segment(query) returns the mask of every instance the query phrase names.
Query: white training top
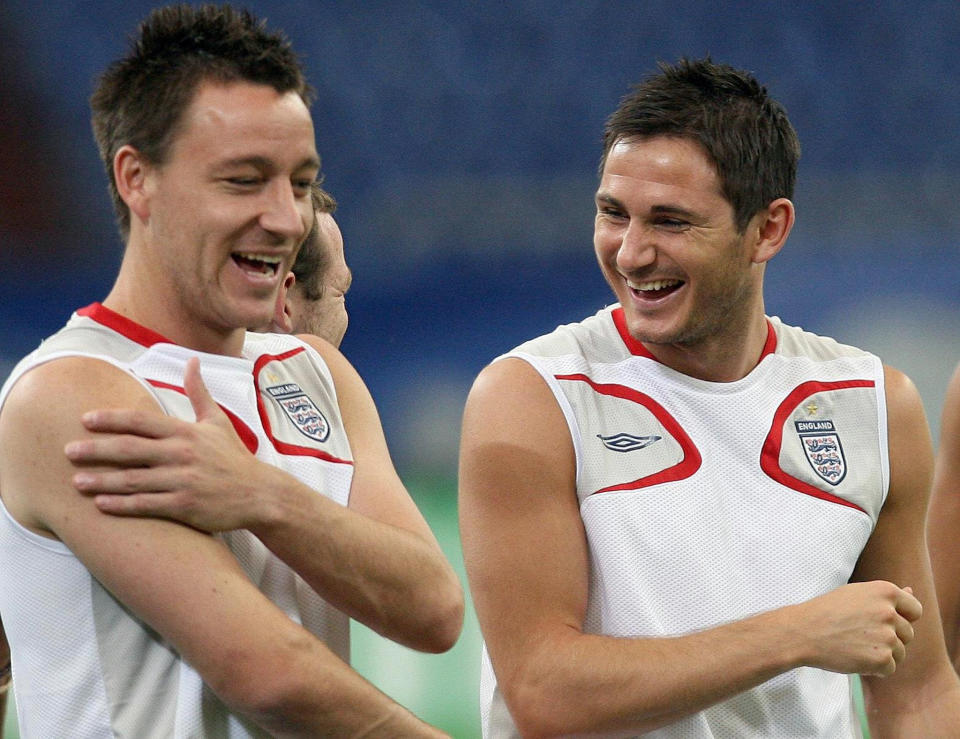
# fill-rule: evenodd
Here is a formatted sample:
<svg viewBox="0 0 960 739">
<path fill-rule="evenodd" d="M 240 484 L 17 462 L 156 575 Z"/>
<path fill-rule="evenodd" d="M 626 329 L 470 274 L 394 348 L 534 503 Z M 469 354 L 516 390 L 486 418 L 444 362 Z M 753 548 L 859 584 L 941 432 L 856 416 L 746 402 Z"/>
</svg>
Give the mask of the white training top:
<svg viewBox="0 0 960 739">
<path fill-rule="evenodd" d="M 847 583 L 877 520 L 889 483 L 886 414 L 882 365 L 875 356 L 768 318 L 768 339 L 759 364 L 742 380 L 722 384 L 690 378 L 660 363 L 627 332 L 621 307 L 613 306 L 580 323 L 563 326 L 504 355 L 528 361 L 548 384 L 565 416 L 576 456 L 576 488 L 589 547 L 590 569 L 585 632 L 621 637 L 667 637 L 706 629 L 818 596 Z M 788 671 L 750 690 L 649 734 L 658 738 L 859 737 L 848 676 L 805 667 Z M 481 709 L 484 737 L 518 737 L 484 649 L 481 683 Z"/>
<path fill-rule="evenodd" d="M 63 543 L 32 533 L 14 520 L 0 501 L 0 610 L 11 647 L 19 729 L 23 739 L 61 737 L 173 737 L 232 738 L 267 736 L 262 730 L 231 712 L 169 644 L 107 592 Z M 65 327 L 18 364 L 0 392 L 0 409 L 14 383 L 33 367 L 62 357 L 87 355 L 129 371 L 170 415 L 193 421 L 193 410 L 183 391 L 184 368 L 189 357 L 200 356 L 202 377 L 215 400 L 225 410 L 242 440 L 257 457 L 285 470 L 325 496 L 346 506 L 353 472 L 352 455 L 341 420 L 332 378 L 323 360 L 311 347 L 291 336 L 248 333 L 241 358 L 200 353 L 180 347 L 96 303 L 76 313 Z M 220 535 L 258 588 L 293 619 L 312 632 L 345 661 L 349 661 L 349 619 L 320 598 L 301 578 L 245 529 Z"/>
</svg>

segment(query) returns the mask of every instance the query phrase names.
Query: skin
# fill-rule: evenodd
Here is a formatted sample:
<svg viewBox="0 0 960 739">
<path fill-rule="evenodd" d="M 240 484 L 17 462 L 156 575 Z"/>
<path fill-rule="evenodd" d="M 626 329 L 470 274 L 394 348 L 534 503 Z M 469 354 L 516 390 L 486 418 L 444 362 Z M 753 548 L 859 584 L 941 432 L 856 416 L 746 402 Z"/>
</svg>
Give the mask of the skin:
<svg viewBox="0 0 960 739">
<path fill-rule="evenodd" d="M 175 139 L 168 162 L 159 168 L 148 163 L 133 147 L 123 146 L 115 157 L 114 171 L 118 186 L 134 221 L 128 246 L 118 279 L 104 305 L 186 347 L 237 356 L 243 343 L 244 328 L 270 319 L 279 286 L 313 220 L 310 186 L 319 169 L 309 112 L 295 93 L 280 95 L 265 85 L 204 85 L 185 114 L 185 133 Z M 281 260 L 272 270 L 262 272 L 239 265 L 235 258 L 240 253 Z"/>
<path fill-rule="evenodd" d="M 928 521 L 929 546 L 935 574 L 938 597 L 949 653 L 955 667 L 960 669 L 960 546 L 956 537 L 957 523 L 960 518 L 960 413 L 960 364 L 949 382 L 941 413 L 940 441 L 936 459 L 933 491 Z"/>
<path fill-rule="evenodd" d="M 0 496 L 15 519 L 36 533 L 63 541 L 117 598 L 172 644 L 226 703 L 276 736 L 442 736 L 371 686 L 313 636 L 281 612 L 247 578 L 228 549 L 208 532 L 247 527 L 328 601 L 383 634 L 415 648 L 436 651 L 450 648 L 459 632 L 464 602 L 457 579 L 392 468 L 374 404 L 355 371 L 332 346 L 318 340 L 316 346 L 330 367 L 355 461 L 349 508 L 341 507 L 246 451 L 226 417 L 206 391 L 196 358 L 188 363 L 183 385 L 197 416 L 195 424 L 166 416 L 139 383 L 113 366 L 90 358 L 64 358 L 39 366 L 17 382 L 0 416 Z M 119 190 L 132 213 L 131 235 L 117 281 L 104 305 L 188 347 L 221 354 L 239 354 L 246 325 L 270 320 L 281 281 L 312 221 L 309 188 L 318 168 L 309 114 L 299 97 L 258 85 L 205 83 L 198 89 L 167 164 L 152 167 L 131 147 L 123 147 L 114 158 Z M 274 259 L 272 269 L 236 261 L 238 253 Z"/>
<path fill-rule="evenodd" d="M 800 665 L 862 675 L 873 736 L 948 736 L 960 719 L 960 687 L 947 662 L 935 606 L 923 618 L 921 602 L 935 603 L 922 528 L 929 480 L 929 437 L 916 390 L 902 374 L 887 368 L 892 486 L 875 532 L 862 555 L 852 583 L 814 599 L 681 637 L 624 639 L 583 633 L 588 591 L 589 554 L 576 496 L 575 455 L 563 415 L 548 387 L 532 367 L 516 358 L 485 367 L 471 391 L 464 414 L 460 470 L 460 525 L 466 565 L 480 625 L 508 707 L 523 736 L 537 737 L 606 731 L 647 731 L 673 722 Z M 613 146 L 597 194 L 595 248 L 601 268 L 624 309 L 630 332 L 667 366 L 703 379 L 724 382 L 742 378 L 756 365 L 765 337 L 761 286 L 764 265 L 783 246 L 793 222 L 792 203 L 776 199 L 738 234 L 715 173 L 704 153 L 689 141 L 662 137 Z M 674 289 L 645 295 L 635 290 L 661 280 L 676 281 Z"/>
<path fill-rule="evenodd" d="M 318 283 L 311 292 L 297 281 L 292 272 L 287 275 L 279 294 L 272 329 L 282 333 L 307 334 L 321 337 L 336 347 L 340 345 L 348 327 L 348 317 L 345 298 L 352 282 L 352 274 L 345 260 L 342 234 L 331 213 L 316 213 L 320 245 L 327 253 L 328 269 L 322 274 L 313 277 Z M 320 299 L 311 300 L 307 293 L 320 294 Z"/>
</svg>

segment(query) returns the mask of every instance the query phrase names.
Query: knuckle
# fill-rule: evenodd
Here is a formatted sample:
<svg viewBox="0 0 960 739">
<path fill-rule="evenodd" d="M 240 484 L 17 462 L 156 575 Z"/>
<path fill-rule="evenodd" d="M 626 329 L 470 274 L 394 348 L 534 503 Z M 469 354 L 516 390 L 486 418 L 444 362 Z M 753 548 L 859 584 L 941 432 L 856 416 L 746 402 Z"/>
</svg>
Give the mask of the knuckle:
<svg viewBox="0 0 960 739">
<path fill-rule="evenodd" d="M 126 492 L 136 492 L 142 489 L 145 478 L 144 470 L 138 469 L 133 469 L 123 472 L 121 487 Z"/>
</svg>

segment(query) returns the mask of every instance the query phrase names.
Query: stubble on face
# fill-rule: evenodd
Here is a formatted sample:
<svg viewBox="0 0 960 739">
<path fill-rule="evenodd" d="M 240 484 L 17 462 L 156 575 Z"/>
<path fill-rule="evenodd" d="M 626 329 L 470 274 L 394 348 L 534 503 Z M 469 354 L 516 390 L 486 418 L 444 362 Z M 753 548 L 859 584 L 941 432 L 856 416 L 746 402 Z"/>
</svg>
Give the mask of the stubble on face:
<svg viewBox="0 0 960 739">
<path fill-rule="evenodd" d="M 216 84 L 203 83 L 185 114 L 183 126 L 167 162 L 159 168 L 150 235 L 155 258 L 167 284 L 170 310 L 178 314 L 180 323 L 203 324 L 210 334 L 228 336 L 271 315 L 281 280 L 292 262 L 296 247 L 308 228 L 313 215 L 308 190 L 319 164 L 313 142 L 313 130 L 308 110 L 294 93 L 278 93 L 269 87 L 247 83 Z M 268 260 L 251 269 L 257 263 L 237 258 L 243 254 Z"/>
<path fill-rule="evenodd" d="M 631 336 L 646 344 L 687 349 L 741 333 L 749 323 L 756 301 L 758 282 L 751 267 L 747 237 L 735 228 L 732 207 L 722 194 L 716 171 L 699 145 L 686 139 L 658 137 L 617 143 L 609 152 L 597 197 L 595 248 L 604 276 L 622 304 Z M 681 280 L 681 286 L 657 300 L 652 293 L 633 291 L 627 280 L 636 285 L 656 280 Z"/>
</svg>

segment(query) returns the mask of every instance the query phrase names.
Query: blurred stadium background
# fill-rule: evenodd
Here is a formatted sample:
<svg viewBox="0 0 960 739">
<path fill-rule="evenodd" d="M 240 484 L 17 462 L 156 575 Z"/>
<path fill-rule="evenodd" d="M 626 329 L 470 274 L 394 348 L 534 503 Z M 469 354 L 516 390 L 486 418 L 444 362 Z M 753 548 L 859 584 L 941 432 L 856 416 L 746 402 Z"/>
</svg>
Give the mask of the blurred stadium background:
<svg viewBox="0 0 960 739">
<path fill-rule="evenodd" d="M 714 2 L 521 0 L 511 3 L 257 0 L 246 5 L 286 31 L 303 57 L 318 97 L 313 109 L 327 185 L 341 203 L 338 214 L 355 280 L 348 302 L 352 322 L 343 349 L 367 381 L 378 403 L 396 463 L 453 562 L 462 570 L 455 513 L 456 455 L 461 408 L 472 378 L 487 361 L 521 341 L 592 313 L 610 300 L 591 255 L 592 199 L 602 123 L 631 84 L 662 60 L 705 54 L 754 71 L 787 107 L 804 147 L 797 192 L 798 222 L 789 245 L 768 270 L 767 310 L 789 322 L 873 350 L 915 378 L 936 436 L 944 386 L 960 354 L 960 139 L 960 8 L 951 1 Z M 65 321 L 72 310 L 106 295 L 121 256 L 101 169 L 89 131 L 87 101 L 95 74 L 124 50 L 126 37 L 154 3 L 135 0 L 88 2 L 3 0 L 0 17 L 0 374 Z M 459 739 L 476 737 L 479 636 L 472 612 L 459 645 L 445 656 L 420 656 L 358 629 L 354 662 L 374 683 Z M 4 737 L 18 736 L 10 715 Z"/>
</svg>

